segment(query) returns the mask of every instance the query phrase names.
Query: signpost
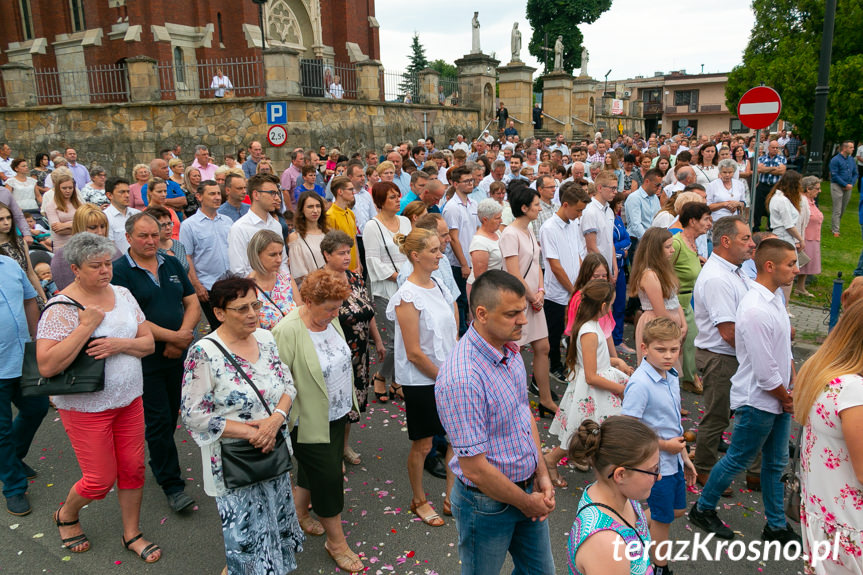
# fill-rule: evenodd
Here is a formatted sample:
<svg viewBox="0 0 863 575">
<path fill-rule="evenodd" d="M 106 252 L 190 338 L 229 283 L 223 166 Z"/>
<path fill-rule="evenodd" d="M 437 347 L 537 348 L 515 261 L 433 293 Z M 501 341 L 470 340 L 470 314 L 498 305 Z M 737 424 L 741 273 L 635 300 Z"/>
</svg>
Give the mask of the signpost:
<svg viewBox="0 0 863 575">
<path fill-rule="evenodd" d="M 737 111 L 738 118 L 745 127 L 756 131 L 755 159 L 753 157 L 753 170 L 750 197 L 750 227 L 754 229 L 754 204 L 756 200 L 756 190 L 758 179 L 758 157 L 760 153 L 760 131 L 772 125 L 778 118 L 781 111 L 781 99 L 778 93 L 772 88 L 763 85 L 748 90 L 741 98 L 738 104 Z"/>
<path fill-rule="evenodd" d="M 267 139 L 270 144 L 275 147 L 280 147 L 286 143 L 287 139 L 287 133 L 285 128 L 280 125 L 274 125 L 269 128 L 267 135 Z"/>
</svg>

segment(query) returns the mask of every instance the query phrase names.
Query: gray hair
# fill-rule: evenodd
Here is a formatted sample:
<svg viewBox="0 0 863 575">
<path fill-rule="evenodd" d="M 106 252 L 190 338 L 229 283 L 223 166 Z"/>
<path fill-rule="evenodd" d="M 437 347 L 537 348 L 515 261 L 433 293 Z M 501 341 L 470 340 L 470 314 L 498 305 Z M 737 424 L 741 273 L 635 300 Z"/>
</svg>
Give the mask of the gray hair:
<svg viewBox="0 0 863 575">
<path fill-rule="evenodd" d="M 739 168 L 736 161 L 730 158 L 722 159 L 718 164 L 718 170 L 721 171 L 725 169 L 729 169 L 735 171 Z"/>
<path fill-rule="evenodd" d="M 207 146 L 202 144 L 200 144 L 195 146 L 195 153 L 197 154 L 198 152 L 209 151 Z"/>
<path fill-rule="evenodd" d="M 483 169 L 484 171 L 484 167 L 479 163 L 474 161 L 469 161 L 465 163 L 465 167 L 472 172 L 475 171 L 479 169 Z"/>
<path fill-rule="evenodd" d="M 269 229 L 263 229 L 254 234 L 247 245 L 247 255 L 250 266 L 254 271 L 260 274 L 267 273 L 260 259 L 259 254 L 272 243 L 277 243 L 284 246 L 285 242 L 281 235 Z"/>
<path fill-rule="evenodd" d="M 820 186 L 821 180 L 819 177 L 810 175 L 803 177 L 801 181 L 801 185 L 804 190 L 808 190 L 808 189 L 813 187 Z"/>
<path fill-rule="evenodd" d="M 604 165 L 600 162 L 591 162 L 589 166 L 589 171 L 591 172 L 595 171 L 602 170 L 603 166 Z"/>
<path fill-rule="evenodd" d="M 331 254 L 341 247 L 344 246 L 353 247 L 354 243 L 353 238 L 345 232 L 341 230 L 332 230 L 325 234 L 325 235 L 321 241 L 320 248 L 323 255 Z"/>
<path fill-rule="evenodd" d="M 492 164 L 492 170 L 496 170 L 497 169 L 502 168 L 506 169 L 506 164 L 504 161 L 500 160 L 495 160 Z"/>
<path fill-rule="evenodd" d="M 480 201 L 477 207 L 477 216 L 481 224 L 486 218 L 491 218 L 503 212 L 503 206 L 494 199 L 492 198 L 487 198 Z"/>
<path fill-rule="evenodd" d="M 97 175 L 102 174 L 106 174 L 106 170 L 101 166 L 97 165 L 95 165 L 90 168 L 89 173 L 91 178 L 96 176 Z"/>
<path fill-rule="evenodd" d="M 72 236 L 63 249 L 63 255 L 68 263 L 79 267 L 88 260 L 105 255 L 113 256 L 116 248 L 113 242 L 106 237 L 88 232 L 81 232 Z"/>
<path fill-rule="evenodd" d="M 739 230 L 737 224 L 738 222 L 743 224 L 748 227 L 748 223 L 741 216 L 726 216 L 716 220 L 713 224 L 713 241 L 714 245 L 719 245 L 723 236 L 733 239 L 737 237 Z"/>
</svg>

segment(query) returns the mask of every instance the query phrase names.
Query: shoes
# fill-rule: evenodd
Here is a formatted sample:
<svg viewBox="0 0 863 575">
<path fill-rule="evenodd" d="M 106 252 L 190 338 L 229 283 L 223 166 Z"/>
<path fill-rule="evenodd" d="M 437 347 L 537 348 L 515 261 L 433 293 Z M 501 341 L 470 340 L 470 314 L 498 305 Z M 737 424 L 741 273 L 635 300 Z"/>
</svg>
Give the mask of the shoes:
<svg viewBox="0 0 863 575">
<path fill-rule="evenodd" d="M 309 515 L 307 515 L 298 519 L 299 524 L 304 533 L 314 536 L 319 536 L 324 535 L 325 529 L 320 522 Z"/>
<path fill-rule="evenodd" d="M 681 382 L 680 387 L 683 390 L 698 395 L 702 395 L 704 391 L 703 386 L 700 379 L 696 377 L 696 380 L 692 382 Z"/>
<path fill-rule="evenodd" d="M 734 538 L 734 532 L 719 519 L 716 511 L 712 509 L 703 511 L 699 510 L 696 501 L 693 505 L 689 513 L 689 518 L 692 524 L 709 533 L 714 533 L 717 538 L 729 540 Z"/>
<path fill-rule="evenodd" d="M 619 354 L 631 355 L 635 355 L 636 351 L 623 342 L 614 347 Z"/>
<path fill-rule="evenodd" d="M 748 490 L 760 492 L 761 488 L 760 476 L 747 474 L 746 479 L 746 485 Z"/>
<path fill-rule="evenodd" d="M 23 467 L 25 472 L 25 476 L 30 480 L 34 479 L 38 476 L 38 472 L 28 465 L 21 460 L 21 464 Z"/>
<path fill-rule="evenodd" d="M 430 458 L 426 458 L 424 465 L 425 470 L 435 477 L 445 479 L 446 477 L 446 466 L 443 460 L 440 456 Z"/>
<path fill-rule="evenodd" d="M 840 233 L 838 232 L 834 232 L 833 234 L 834 238 L 836 238 L 840 237 Z"/>
<path fill-rule="evenodd" d="M 418 517 L 427 525 L 434 527 L 443 526 L 445 523 L 443 519 L 439 516 L 427 500 L 417 502 L 412 500 L 410 507 L 410 511 Z M 420 508 L 426 505 L 431 510 L 431 514 L 421 515 Z"/>
<path fill-rule="evenodd" d="M 697 477 L 696 479 L 697 483 L 703 487 L 707 484 L 709 477 L 709 473 L 697 473 Z M 721 496 L 728 498 L 732 497 L 733 491 L 731 487 L 729 486 L 722 492 Z"/>
<path fill-rule="evenodd" d="M 772 529 L 769 525 L 765 525 L 760 538 L 764 541 L 777 541 L 783 545 L 793 542 L 801 543 L 801 536 L 792 530 L 792 528 L 788 525 L 783 529 Z"/>
<path fill-rule="evenodd" d="M 528 389 L 530 393 L 534 395 L 539 396 L 539 392 L 537 384 L 535 378 L 532 378 Z M 560 398 L 558 394 L 552 389 L 550 389 L 551 396 L 552 400 L 556 403 L 558 402 Z"/>
<path fill-rule="evenodd" d="M 62 538 L 62 532 L 61 535 L 61 540 L 63 547 L 73 553 L 82 553 L 87 551 L 90 549 L 90 545 L 87 536 L 83 533 L 66 538 Z M 55 513 L 53 517 L 58 528 L 74 526 L 79 524 L 79 518 L 72 521 L 64 522 L 60 520 L 59 515 L 64 505 L 61 505 Z"/>
<path fill-rule="evenodd" d="M 126 549 L 138 555 L 144 562 L 149 564 L 157 562 L 161 557 L 161 555 L 151 561 L 147 559 L 154 554 L 162 550 L 160 548 L 156 543 L 151 543 L 143 548 L 140 552 L 136 552 L 130 548 L 130 545 L 142 538 L 144 534 L 140 533 L 127 541 L 122 536 L 121 539 Z"/>
<path fill-rule="evenodd" d="M 561 383 L 567 383 L 566 376 L 562 368 L 557 368 L 550 371 L 550 376 L 556 380 Z"/>
<path fill-rule="evenodd" d="M 359 454 L 350 447 L 346 447 L 344 450 L 343 457 L 346 462 L 352 465 L 357 465 L 361 464 L 361 458 Z"/>
<path fill-rule="evenodd" d="M 20 494 L 18 495 L 13 495 L 6 498 L 6 506 L 9 513 L 15 516 L 23 516 L 27 515 L 32 511 L 26 494 Z"/>
<path fill-rule="evenodd" d="M 553 409 L 545 407 L 542 403 L 538 402 L 538 411 L 539 417 L 543 418 L 547 417 L 553 419 L 556 413 L 557 413 L 557 409 Z"/>
<path fill-rule="evenodd" d="M 169 505 L 174 512 L 179 513 L 189 508 L 195 504 L 195 500 L 183 491 L 180 491 L 166 495 Z"/>
<path fill-rule="evenodd" d="M 404 399 L 404 393 L 401 385 L 394 383 L 391 385 L 391 389 L 389 393 L 389 398 L 392 400 L 399 399 L 403 401 Z"/>
<path fill-rule="evenodd" d="M 377 399 L 379 403 L 387 403 L 389 400 L 389 396 L 386 390 L 386 380 L 380 377 L 376 374 L 373 380 L 373 392 Z M 377 391 L 379 382 L 384 391 L 382 392 Z"/>
</svg>

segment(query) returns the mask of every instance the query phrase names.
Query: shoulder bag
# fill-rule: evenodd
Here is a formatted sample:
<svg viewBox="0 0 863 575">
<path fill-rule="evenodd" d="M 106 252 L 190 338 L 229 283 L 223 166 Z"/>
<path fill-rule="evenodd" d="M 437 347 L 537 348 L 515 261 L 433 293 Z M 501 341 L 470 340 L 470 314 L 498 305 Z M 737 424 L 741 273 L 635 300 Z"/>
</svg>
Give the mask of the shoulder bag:
<svg viewBox="0 0 863 575">
<path fill-rule="evenodd" d="M 244 487 L 280 476 L 292 469 L 291 455 L 282 432 L 279 430 L 276 435 L 274 449 L 268 453 L 263 453 L 261 449 L 254 446 L 247 440 L 242 440 L 229 442 L 221 441 L 223 479 L 226 488 L 233 489 Z M 234 358 L 219 342 L 207 336 L 203 339 L 215 345 L 254 391 L 259 400 L 266 410 L 268 414 L 272 415 L 272 411 L 253 382 Z"/>
<path fill-rule="evenodd" d="M 805 432 L 805 428 L 801 428 L 791 447 L 791 462 L 790 469 L 780 478 L 784 485 L 784 511 L 787 517 L 796 522 L 800 523 L 801 507 L 801 491 L 800 468 L 800 447 L 801 435 Z"/>
<path fill-rule="evenodd" d="M 61 372 L 51 377 L 44 377 L 39 373 L 35 341 L 26 343 L 22 368 L 22 375 L 19 384 L 21 395 L 25 397 L 62 395 L 97 392 L 104 390 L 104 377 L 105 359 L 95 359 L 86 352 L 90 342 L 98 338 L 90 338 L 69 366 Z M 54 305 L 66 305 L 76 307 L 83 310 L 85 306 L 65 295 L 70 301 L 59 300 L 47 304 L 43 311 Z"/>
</svg>

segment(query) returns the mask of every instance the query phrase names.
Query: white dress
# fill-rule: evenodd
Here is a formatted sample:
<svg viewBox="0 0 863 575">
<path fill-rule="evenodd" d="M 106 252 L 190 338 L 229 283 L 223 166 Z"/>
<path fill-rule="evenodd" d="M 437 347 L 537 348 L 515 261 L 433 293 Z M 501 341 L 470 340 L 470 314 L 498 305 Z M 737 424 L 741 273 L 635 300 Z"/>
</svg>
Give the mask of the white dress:
<svg viewBox="0 0 863 575">
<path fill-rule="evenodd" d="M 478 234 L 473 237 L 469 246 L 469 252 L 480 251 L 484 251 L 488 252 L 488 265 L 487 270 L 499 270 L 503 269 L 503 258 L 499 244 L 500 232 L 495 232 L 498 240 L 492 240 L 484 236 Z M 473 269 L 470 275 L 465 282 L 470 285 L 475 281 Z"/>
<path fill-rule="evenodd" d="M 610 416 L 619 415 L 621 411 L 622 400 L 619 396 L 608 391 L 589 385 L 586 381 L 583 368 L 583 359 L 581 337 L 588 333 L 595 333 L 597 338 L 596 365 L 597 374 L 614 382 L 624 384 L 628 381 L 628 375 L 611 366 L 606 337 L 598 321 L 585 322 L 579 330 L 576 342 L 577 356 L 577 365 L 571 372 L 567 389 L 559 405 L 559 409 L 549 429 L 550 433 L 558 437 L 561 447 L 567 448 L 571 438 L 585 419 L 591 419 L 600 423 Z"/>
<path fill-rule="evenodd" d="M 28 177 L 25 182 L 21 182 L 15 178 L 12 177 L 7 179 L 5 185 L 11 189 L 13 196 L 19 207 L 23 210 L 38 210 L 39 206 L 36 200 L 35 193 L 35 188 L 38 182 L 33 177 Z"/>
</svg>

